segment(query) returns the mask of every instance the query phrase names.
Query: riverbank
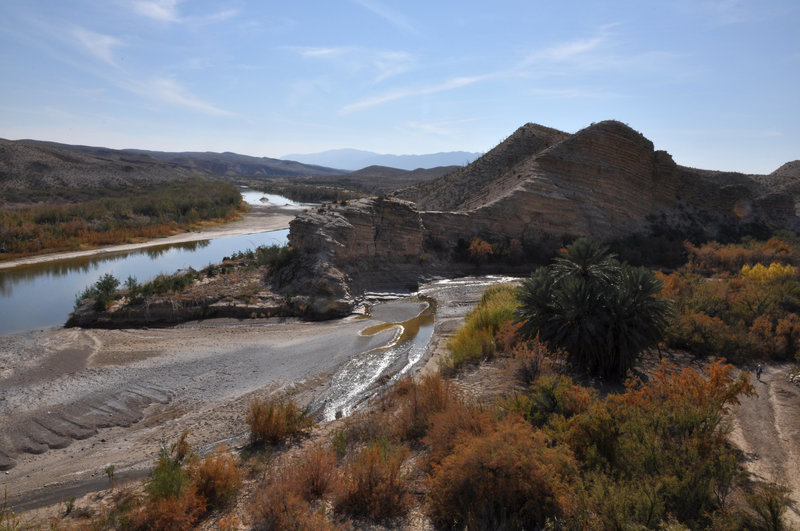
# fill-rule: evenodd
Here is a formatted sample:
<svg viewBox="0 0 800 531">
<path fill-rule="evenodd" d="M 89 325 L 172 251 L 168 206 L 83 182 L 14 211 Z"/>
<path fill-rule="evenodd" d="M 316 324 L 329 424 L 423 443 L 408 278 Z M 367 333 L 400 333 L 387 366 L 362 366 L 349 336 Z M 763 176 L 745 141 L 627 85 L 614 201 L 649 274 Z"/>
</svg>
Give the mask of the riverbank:
<svg viewBox="0 0 800 531">
<path fill-rule="evenodd" d="M 158 246 L 199 241 L 229 236 L 244 235 L 276 230 L 287 229 L 291 220 L 306 207 L 298 206 L 250 205 L 251 212 L 243 214 L 242 219 L 221 225 L 210 226 L 198 231 L 185 232 L 162 238 L 136 243 L 108 246 L 87 250 L 44 254 L 0 262 L 0 270 L 35 264 L 85 257 L 99 256 L 103 254 L 129 251 Z"/>
</svg>

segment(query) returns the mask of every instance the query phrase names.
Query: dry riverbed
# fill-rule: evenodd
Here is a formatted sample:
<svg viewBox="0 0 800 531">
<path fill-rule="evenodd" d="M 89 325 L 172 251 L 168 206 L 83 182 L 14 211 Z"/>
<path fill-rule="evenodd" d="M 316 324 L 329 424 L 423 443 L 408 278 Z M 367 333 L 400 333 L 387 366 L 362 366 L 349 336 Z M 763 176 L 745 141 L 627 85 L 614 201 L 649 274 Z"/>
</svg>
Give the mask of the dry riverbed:
<svg viewBox="0 0 800 531">
<path fill-rule="evenodd" d="M 247 404 L 253 396 L 275 392 L 290 395 L 303 404 L 324 404 L 328 393 L 336 392 L 337 373 L 366 352 L 373 356 L 399 336 L 399 327 L 390 327 L 368 336 L 360 333 L 379 324 L 405 322 L 429 308 L 422 299 L 388 301 L 374 306 L 370 318 L 356 316 L 334 321 L 312 323 L 289 319 L 230 320 L 222 319 L 193 322 L 171 328 L 131 330 L 103 330 L 63 329 L 0 337 L 0 461 L 6 470 L 0 473 L 0 489 L 7 488 L 12 505 L 17 511 L 67 500 L 108 486 L 105 468 L 113 464 L 116 477 L 143 477 L 151 466 L 163 441 L 173 442 L 186 429 L 191 430 L 190 443 L 200 453 L 221 442 L 240 447 L 246 443 L 247 429 L 244 419 Z M 487 285 L 499 279 L 434 282 L 424 286 L 420 294 L 436 301 L 436 325 L 423 357 L 416 360 L 415 368 L 420 367 L 441 342 L 442 334 L 455 329 Z M 386 382 L 403 367 L 395 362 L 379 380 Z"/>
</svg>

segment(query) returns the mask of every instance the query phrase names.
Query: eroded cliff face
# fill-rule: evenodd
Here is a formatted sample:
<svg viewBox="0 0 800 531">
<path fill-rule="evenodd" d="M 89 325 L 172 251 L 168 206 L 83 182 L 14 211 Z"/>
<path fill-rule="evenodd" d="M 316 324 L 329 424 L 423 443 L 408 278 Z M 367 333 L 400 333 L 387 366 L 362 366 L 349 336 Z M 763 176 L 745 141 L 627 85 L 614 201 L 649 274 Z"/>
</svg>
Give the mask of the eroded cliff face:
<svg viewBox="0 0 800 531">
<path fill-rule="evenodd" d="M 353 296 L 366 290 L 389 290 L 412 286 L 422 276 L 464 273 L 466 265 L 454 259 L 475 236 L 494 243 L 516 240 L 525 248 L 534 248 L 539 242 L 570 236 L 590 236 L 603 242 L 666 228 L 713 238 L 725 228 L 746 224 L 799 230 L 798 186 L 772 176 L 756 176 L 695 170 L 678 166 L 666 152 L 654 150 L 652 142 L 623 123 L 610 121 L 594 124 L 572 135 L 528 123 L 487 155 L 451 175 L 401 191 L 392 198 L 358 200 L 344 205 L 334 204 L 301 214 L 291 224 L 289 239 L 298 257 L 276 283 L 283 293 L 298 297 L 319 316 L 345 313 L 352 304 Z"/>
<path fill-rule="evenodd" d="M 424 231 L 420 215 L 409 201 L 372 198 L 340 203 L 334 203 L 302 213 L 290 223 L 289 241 L 295 252 L 291 266 L 282 270 L 276 283 L 292 303 L 310 317 L 324 318 L 350 313 L 354 294 L 367 290 L 395 290 L 413 286 L 420 270 Z"/>
</svg>

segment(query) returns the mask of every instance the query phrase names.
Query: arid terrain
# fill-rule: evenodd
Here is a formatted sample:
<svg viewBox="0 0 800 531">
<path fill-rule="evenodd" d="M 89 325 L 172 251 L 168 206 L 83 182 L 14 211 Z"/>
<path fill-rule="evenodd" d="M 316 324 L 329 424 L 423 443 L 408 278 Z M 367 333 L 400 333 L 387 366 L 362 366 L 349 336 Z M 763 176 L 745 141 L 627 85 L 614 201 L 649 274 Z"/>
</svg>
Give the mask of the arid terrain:
<svg viewBox="0 0 800 531">
<path fill-rule="evenodd" d="M 4 384 L 0 404 L 0 419 L 9 429 L 2 434 L 3 449 L 14 448 L 14 456 L 4 455 L 2 481 L 15 507 L 22 509 L 53 503 L 108 486 L 103 468 L 113 464 L 118 477 L 141 477 L 149 469 L 162 441 L 173 441 L 185 430 L 190 428 L 192 445 L 202 452 L 221 442 L 238 447 L 246 445 L 247 429 L 243 416 L 251 396 L 272 393 L 288 395 L 304 404 L 323 404 L 333 376 L 348 359 L 389 343 L 396 334 L 393 328 L 365 337 L 358 332 L 383 322 L 403 322 L 421 310 L 419 305 L 397 302 L 378 304 L 367 319 L 356 317 L 319 323 L 272 319 L 252 321 L 209 320 L 163 329 L 127 330 L 61 330 L 0 338 L 0 369 Z M 434 283 L 424 286 L 420 293 L 437 301 L 435 332 L 414 370 L 419 370 L 477 300 L 485 286 L 500 279 L 469 279 L 458 282 Z M 387 368 L 387 377 L 395 368 Z"/>
<path fill-rule="evenodd" d="M 240 451 L 248 442 L 244 412 L 251 398 L 275 393 L 309 406 L 319 422 L 305 444 L 332 430 L 332 418 L 366 406 L 401 373 L 436 372 L 447 351 L 447 338 L 456 331 L 487 285 L 505 280 L 489 274 L 526 273 L 569 239 L 582 235 L 623 246 L 633 241 L 647 242 L 643 255 L 664 244 L 686 257 L 683 242 L 738 241 L 745 236 L 766 239 L 775 232 L 795 233 L 800 226 L 797 163 L 788 163 L 771 174 L 758 176 L 697 170 L 677 165 L 668 153 L 655 150 L 651 142 L 624 124 L 612 121 L 593 124 L 573 135 L 528 123 L 490 152 L 466 167 L 396 192 L 393 196 L 336 201 L 312 208 L 256 207 L 240 221 L 208 231 L 187 233 L 135 246 L 155 245 L 290 227 L 291 256 L 264 281 L 277 299 L 290 300 L 308 316 L 329 321 L 305 322 L 294 318 L 210 319 L 161 328 L 53 330 L 0 337 L 0 474 L 15 509 L 25 510 L 58 503 L 108 486 L 107 469 L 112 466 L 118 478 L 144 478 L 162 443 L 174 441 L 188 428 L 190 443 L 201 455 L 222 442 Z M 756 394 L 731 409 L 732 443 L 742 450 L 751 479 L 786 485 L 791 503 L 786 519 L 800 528 L 800 458 L 796 442 L 800 436 L 800 388 L 788 379 L 792 364 L 770 362 L 755 385 Z M 468 367 L 454 377 L 464 393 L 485 405 L 516 390 L 500 358 Z M 398 352 L 394 350 L 407 329 L 422 329 L 423 316 L 433 329 L 423 341 Z M 675 349 L 667 356 L 682 366 L 701 367 L 708 358 Z M 366 181 L 380 174 L 401 180 L 410 176 L 377 168 L 355 176 Z M 652 350 L 636 368 L 643 374 L 652 374 L 658 362 Z M 70 253 L 24 259 L 0 267 L 75 256 Z M 96 311 L 112 321 L 124 311 L 111 305 Z M 409 528 L 425 528 L 431 523 L 421 516 Z M 393 359 L 381 359 L 388 351 L 398 355 Z M 79 503 L 94 503 L 89 495 Z M 751 369 L 742 362 L 736 370 Z"/>
</svg>

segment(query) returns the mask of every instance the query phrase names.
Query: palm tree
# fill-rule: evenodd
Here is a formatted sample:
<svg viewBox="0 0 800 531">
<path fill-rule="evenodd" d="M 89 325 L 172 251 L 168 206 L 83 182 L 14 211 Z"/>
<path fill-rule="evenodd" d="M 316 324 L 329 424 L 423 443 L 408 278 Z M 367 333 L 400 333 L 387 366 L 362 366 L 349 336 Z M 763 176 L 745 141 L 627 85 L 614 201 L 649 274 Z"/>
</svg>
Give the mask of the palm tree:
<svg viewBox="0 0 800 531">
<path fill-rule="evenodd" d="M 650 271 L 618 262 L 606 247 L 586 238 L 581 238 L 572 243 L 550 266 L 540 268 L 524 281 L 519 292 L 520 307 L 516 314 L 522 336 L 531 338 L 537 335 L 552 348 L 564 350 L 573 362 L 596 374 L 621 377 L 632 367 L 641 352 L 657 343 L 662 336 L 671 312 L 670 301 L 657 297 L 662 284 Z"/>
</svg>

